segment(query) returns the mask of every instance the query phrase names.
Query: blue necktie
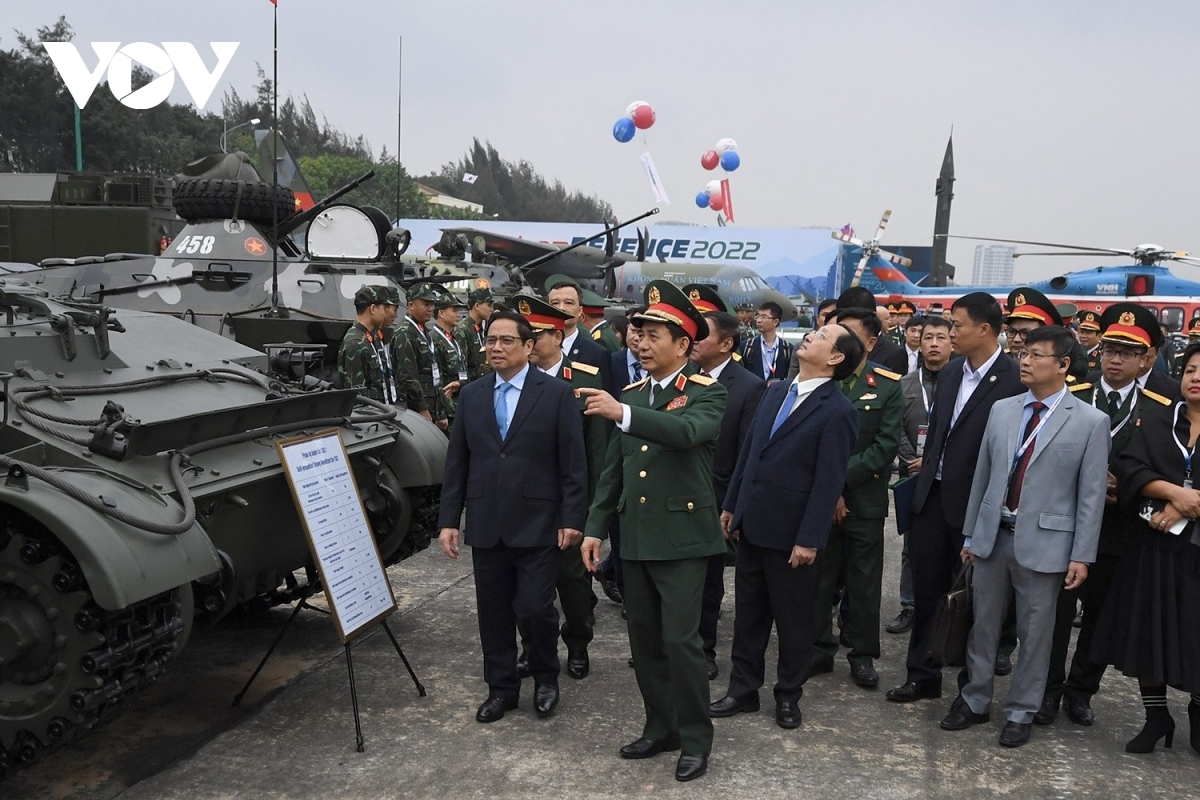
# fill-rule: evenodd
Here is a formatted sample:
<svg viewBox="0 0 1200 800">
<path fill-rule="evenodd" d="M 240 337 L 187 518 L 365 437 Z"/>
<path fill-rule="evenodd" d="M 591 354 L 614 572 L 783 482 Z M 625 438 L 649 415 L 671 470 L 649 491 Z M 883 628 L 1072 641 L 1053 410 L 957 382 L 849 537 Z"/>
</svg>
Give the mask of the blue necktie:
<svg viewBox="0 0 1200 800">
<path fill-rule="evenodd" d="M 643 376 L 642 368 L 639 361 L 635 361 L 633 365 L 634 375 L 634 382 L 642 380 Z"/>
<path fill-rule="evenodd" d="M 508 412 L 507 408 L 506 395 L 512 384 L 508 382 L 501 382 L 498 387 L 498 396 L 495 406 L 495 414 L 501 440 L 505 439 L 508 427 Z"/>
<path fill-rule="evenodd" d="M 773 424 L 770 436 L 773 437 L 777 431 L 787 419 L 790 414 L 798 396 L 798 382 L 793 382 L 781 407 Z"/>
</svg>

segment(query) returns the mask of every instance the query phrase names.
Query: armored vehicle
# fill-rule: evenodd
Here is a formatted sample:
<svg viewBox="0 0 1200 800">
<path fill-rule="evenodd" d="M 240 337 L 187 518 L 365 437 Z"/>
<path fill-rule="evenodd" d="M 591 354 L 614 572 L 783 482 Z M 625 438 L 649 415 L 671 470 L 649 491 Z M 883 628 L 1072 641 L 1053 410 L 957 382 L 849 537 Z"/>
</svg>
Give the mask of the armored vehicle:
<svg viewBox="0 0 1200 800">
<path fill-rule="evenodd" d="M 0 278 L 0 386 L 4 393 L 0 429 L 0 749 L 0 774 L 43 755 L 114 715 L 159 676 L 187 641 L 194 624 L 214 622 L 238 606 L 267 607 L 304 598 L 319 589 L 307 542 L 273 443 L 280 437 L 333 428 L 341 432 L 380 550 L 388 564 L 429 543 L 446 446 L 443 433 L 419 416 L 359 397 L 354 390 L 336 390 L 309 375 L 299 386 L 263 375 L 264 354 L 171 317 L 52 299 L 22 280 Z"/>
</svg>

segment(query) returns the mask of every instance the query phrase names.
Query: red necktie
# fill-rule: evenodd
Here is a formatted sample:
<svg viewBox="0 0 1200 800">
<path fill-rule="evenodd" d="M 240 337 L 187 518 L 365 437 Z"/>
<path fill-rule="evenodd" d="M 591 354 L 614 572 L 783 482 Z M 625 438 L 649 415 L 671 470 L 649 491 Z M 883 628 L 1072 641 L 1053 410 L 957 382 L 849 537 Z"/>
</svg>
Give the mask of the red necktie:
<svg viewBox="0 0 1200 800">
<path fill-rule="evenodd" d="M 1005 505 L 1011 511 L 1016 511 L 1019 504 L 1023 480 L 1028 465 L 1031 460 L 1036 444 L 1036 438 L 1029 441 L 1028 445 L 1023 453 L 1010 481 Z M 1035 401 L 1032 405 L 1033 412 L 1023 434 L 1022 442 L 1031 437 L 1038 424 L 1042 412 L 1047 406 L 1039 401 Z"/>
</svg>

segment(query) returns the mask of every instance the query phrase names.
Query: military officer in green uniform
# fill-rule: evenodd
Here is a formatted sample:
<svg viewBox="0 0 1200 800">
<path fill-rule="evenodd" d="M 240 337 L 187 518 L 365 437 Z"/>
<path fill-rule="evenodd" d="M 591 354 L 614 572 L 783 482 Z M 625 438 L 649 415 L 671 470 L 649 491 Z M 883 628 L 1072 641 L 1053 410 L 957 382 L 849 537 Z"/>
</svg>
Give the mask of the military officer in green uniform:
<svg viewBox="0 0 1200 800">
<path fill-rule="evenodd" d="M 712 485 L 712 461 L 726 401 L 726 389 L 713 379 L 699 375 L 689 358 L 693 342 L 707 337 L 707 322 L 677 286 L 659 279 L 646 285 L 646 310 L 630 319 L 643 330 L 637 353 L 649 377 L 627 386 L 619 402 L 607 393 L 592 389 L 579 390 L 588 398 L 586 414 L 602 416 L 618 424 L 609 444 L 604 470 L 589 515 L 582 548 L 584 563 L 592 573 L 599 568 L 601 541 L 608 536 L 611 521 L 619 514 L 627 617 L 634 669 L 647 713 L 641 737 L 620 749 L 623 758 L 645 758 L 681 748 L 675 779 L 685 782 L 705 774 L 713 738 L 706 662 L 698 628 L 708 557 L 726 551 Z"/>
<path fill-rule="evenodd" d="M 563 549 L 556 587 L 564 618 L 560 633 L 568 652 L 566 674 L 579 681 L 590 672 L 590 662 L 587 648 L 593 637 L 596 596 L 592 588 L 592 581 L 582 560 L 579 546 Z M 561 352 L 561 344 L 566 321 L 570 316 L 541 299 L 530 295 L 515 295 L 510 302 L 529 323 L 534 332 L 534 344 L 530 359 L 532 365 L 543 372 L 566 380 L 576 389 L 603 389 L 598 367 L 580 362 L 573 362 Z M 589 504 L 594 497 L 606 455 L 611 423 L 597 415 L 583 415 L 584 440 L 587 457 Z M 517 665 L 519 675 L 523 678 L 531 674 L 527 652 L 528 634 L 520 622 L 522 649 Z M 577 394 L 581 416 L 586 406 L 586 398 Z"/>
<path fill-rule="evenodd" d="M 1122 302 L 1111 305 L 1094 323 L 1103 331 L 1099 338 L 1101 371 L 1094 381 L 1069 386 L 1073 396 L 1107 413 L 1111 421 L 1107 504 L 1104 510 L 1097 555 L 1082 586 L 1059 594 L 1047 683 L 1041 707 L 1032 721 L 1049 725 L 1063 703 L 1070 721 L 1087 727 L 1095 722 L 1089 699 L 1098 691 L 1106 666 L 1091 660 L 1092 645 L 1101 612 L 1126 549 L 1132 526 L 1130 510 L 1117 505 L 1117 482 L 1111 468 L 1143 420 L 1153 414 L 1170 413 L 1171 399 L 1140 387 L 1137 382 L 1141 362 L 1150 348 L 1160 346 L 1163 338 L 1155 313 L 1136 303 Z M 1080 631 L 1068 675 L 1066 659 L 1078 602 L 1083 601 Z"/>
<path fill-rule="evenodd" d="M 894 344 L 898 346 L 904 346 L 904 330 L 903 325 L 898 322 L 898 307 L 896 303 L 889 303 L 882 307 L 887 309 L 887 315 L 886 319 L 881 317 L 881 322 L 884 327 L 884 335 Z"/>
<path fill-rule="evenodd" d="M 700 310 L 702 314 L 721 312 L 728 313 L 728 306 L 713 285 L 693 283 L 683 286 L 682 290 L 695 307 Z M 734 342 L 734 346 L 730 357 L 738 363 L 742 362 L 741 324 L 739 322 L 739 340 Z"/>
<path fill-rule="evenodd" d="M 401 401 L 393 354 L 391 325 L 397 314 L 397 300 L 389 286 L 362 286 L 355 294 L 356 321 L 347 331 L 340 346 L 338 356 L 338 372 L 343 388 L 360 388 L 362 394 L 377 401 L 395 404 Z"/>
<path fill-rule="evenodd" d="M 735 309 L 738 322 L 739 338 L 734 352 L 742 354 L 749 343 L 757 334 L 755 323 L 755 315 L 756 309 L 752 303 L 739 303 Z"/>
<path fill-rule="evenodd" d="M 622 348 L 611 325 L 605 317 L 605 311 L 611 304 L 595 292 L 586 288 L 581 288 L 581 309 L 582 323 L 589 332 L 592 339 L 603 346 L 610 352 L 615 352 Z"/>
<path fill-rule="evenodd" d="M 1085 361 L 1089 375 L 1100 368 L 1101 331 L 1099 322 L 1100 313 L 1088 310 L 1080 312 L 1078 316 L 1078 335 L 1079 343 L 1083 347 Z"/>
<path fill-rule="evenodd" d="M 816 597 L 823 599 L 833 598 L 840 571 L 844 569 L 849 615 L 842 629 L 851 646 L 847 656 L 852 680 L 864 689 L 878 686 L 878 675 L 872 661 L 880 656 L 880 607 L 884 550 L 884 523 L 890 505 L 888 488 L 891 465 L 897 456 L 902 433 L 903 403 L 900 375 L 872 365 L 865 356 L 855 371 L 843 384 L 842 390 L 858 411 L 859 434 L 848 464 L 845 487 L 839 499 L 826 548 L 819 553 L 815 563 L 820 575 Z M 814 607 L 816 638 L 810 675 L 832 671 L 839 641 L 833 630 L 829 606 L 820 601 Z M 872 309 L 844 308 L 836 312 L 836 321 L 861 339 L 868 354 L 882 332 L 882 322 Z"/>
<path fill-rule="evenodd" d="M 453 335 L 463 355 L 466 367 L 466 383 L 475 380 L 491 371 L 484 348 L 485 331 L 484 327 L 493 310 L 493 298 L 489 288 L 481 287 L 469 291 L 467 295 L 468 311 L 455 328 Z"/>
<path fill-rule="evenodd" d="M 434 319 L 426 325 L 426 331 L 430 336 L 434 346 L 435 357 L 443 382 L 441 399 L 448 423 L 448 428 L 453 425 L 456 411 L 457 395 L 467 376 L 464 355 L 453 335 L 455 328 L 460 321 L 461 311 L 461 303 L 452 293 L 446 292 L 439 295 L 434 302 Z"/>
<path fill-rule="evenodd" d="M 421 389 L 421 400 L 410 399 L 410 408 L 415 404 L 423 405 L 422 411 L 427 410 L 433 422 L 444 431 L 449 429 L 442 390 L 444 380 L 437 362 L 432 337 L 424 328 L 433 316 L 434 303 L 438 295 L 429 283 L 420 283 L 408 288 L 407 315 L 403 324 L 397 326 L 397 347 L 407 350 L 407 356 L 413 360 Z"/>
</svg>

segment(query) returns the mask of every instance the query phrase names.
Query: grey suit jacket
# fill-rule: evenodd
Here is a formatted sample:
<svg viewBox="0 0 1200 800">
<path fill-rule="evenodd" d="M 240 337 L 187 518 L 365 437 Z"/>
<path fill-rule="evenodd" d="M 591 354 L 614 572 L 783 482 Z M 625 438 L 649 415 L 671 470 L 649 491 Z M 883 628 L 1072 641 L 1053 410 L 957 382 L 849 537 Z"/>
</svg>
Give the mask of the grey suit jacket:
<svg viewBox="0 0 1200 800">
<path fill-rule="evenodd" d="M 1014 551 L 1019 565 L 1038 573 L 1066 572 L 1071 561 L 1090 563 L 1095 561 L 1105 502 L 1108 450 L 1110 445 L 1109 416 L 1067 393 L 1036 437 L 1033 454 L 1023 481 L 1015 531 Z M 968 502 L 963 531 L 971 540 L 970 551 L 979 558 L 987 558 L 992 552 L 998 533 L 1002 506 L 1005 501 L 1012 458 L 1018 446 L 1025 394 L 996 401 L 989 417 Z"/>
<path fill-rule="evenodd" d="M 900 475 L 904 476 L 908 475 L 906 464 L 916 458 L 916 449 L 920 426 L 928 423 L 928 414 L 925 408 L 920 382 L 924 372 L 922 368 L 917 369 L 904 375 L 900 381 L 903 395 L 903 435 L 900 440 L 899 449 Z M 926 388 L 931 405 L 934 397 L 934 391 L 929 389 L 927 383 Z"/>
</svg>

